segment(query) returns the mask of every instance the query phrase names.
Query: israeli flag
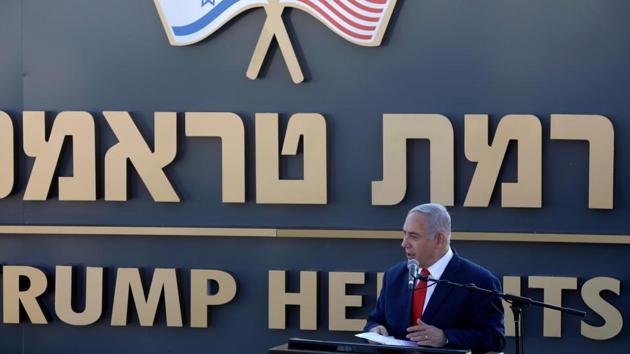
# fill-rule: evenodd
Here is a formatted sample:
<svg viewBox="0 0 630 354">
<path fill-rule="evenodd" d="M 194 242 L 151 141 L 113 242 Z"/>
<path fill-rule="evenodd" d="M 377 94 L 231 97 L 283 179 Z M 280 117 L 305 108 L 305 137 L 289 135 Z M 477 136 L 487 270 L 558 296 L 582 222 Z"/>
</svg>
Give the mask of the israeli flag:
<svg viewBox="0 0 630 354">
<path fill-rule="evenodd" d="M 171 45 L 178 46 L 189 45 L 201 41 L 213 33 L 230 20 L 239 14 L 249 9 L 266 5 L 269 0 L 154 0 L 156 6 L 159 13 L 165 30 Z"/>
</svg>

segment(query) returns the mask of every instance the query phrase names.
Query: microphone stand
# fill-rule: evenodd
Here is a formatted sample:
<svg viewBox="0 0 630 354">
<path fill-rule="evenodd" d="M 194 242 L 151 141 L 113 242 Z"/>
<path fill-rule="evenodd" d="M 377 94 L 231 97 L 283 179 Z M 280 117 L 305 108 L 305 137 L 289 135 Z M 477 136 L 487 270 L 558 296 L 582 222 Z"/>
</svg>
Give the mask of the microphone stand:
<svg viewBox="0 0 630 354">
<path fill-rule="evenodd" d="M 500 298 L 509 303 L 513 314 L 515 327 L 515 354 L 523 354 L 522 322 L 523 316 L 523 307 L 530 305 L 552 309 L 572 315 L 584 318 L 587 314 L 583 311 L 579 310 L 573 308 L 558 306 L 531 299 L 527 297 L 515 295 L 478 287 L 474 283 L 464 284 L 441 279 L 434 279 L 417 273 L 416 278 L 427 282 L 432 282 L 436 284 L 445 284 L 449 286 L 463 288 L 483 293 Z"/>
<path fill-rule="evenodd" d="M 410 302 L 411 306 L 409 306 L 409 310 L 411 322 L 412 324 L 415 323 L 416 319 L 414 319 L 413 305 L 415 292 L 416 290 L 416 284 L 419 279 L 418 277 L 420 276 L 419 272 L 419 268 L 416 268 L 415 273 L 412 271 L 409 272 L 412 277 L 412 284 L 410 281 L 409 285 L 410 297 Z"/>
</svg>

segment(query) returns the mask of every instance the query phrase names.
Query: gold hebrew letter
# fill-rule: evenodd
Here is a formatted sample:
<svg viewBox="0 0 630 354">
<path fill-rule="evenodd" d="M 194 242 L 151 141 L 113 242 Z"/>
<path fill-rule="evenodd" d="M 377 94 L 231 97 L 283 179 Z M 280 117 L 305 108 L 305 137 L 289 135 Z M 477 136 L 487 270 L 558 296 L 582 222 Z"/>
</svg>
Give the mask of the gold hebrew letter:
<svg viewBox="0 0 630 354">
<path fill-rule="evenodd" d="M 105 199 L 111 201 L 127 201 L 127 160 L 131 161 L 152 197 L 156 202 L 180 202 L 179 198 L 163 170 L 169 164 L 174 160 L 177 152 L 176 113 L 172 112 L 156 112 L 154 117 L 155 131 L 155 148 L 152 153 L 128 112 L 114 111 L 105 111 L 104 115 L 119 141 L 107 151 L 105 158 Z"/>
<path fill-rule="evenodd" d="M 102 313 L 103 303 L 103 267 L 87 267 L 86 271 L 85 292 L 85 307 L 83 311 L 79 313 L 74 311 L 72 304 L 73 285 L 72 278 L 72 266 L 56 266 L 55 295 L 55 311 L 60 320 L 68 324 L 79 326 L 85 326 L 95 323 L 100 317 Z"/>
<path fill-rule="evenodd" d="M 23 198 L 25 200 L 46 200 L 53 177 L 59 158 L 64 140 L 68 136 L 72 136 L 73 146 L 73 177 L 59 177 L 59 200 L 90 201 L 96 200 L 95 130 L 93 116 L 87 112 L 61 112 L 56 116 L 49 139 L 46 139 L 45 112 L 41 111 L 26 111 L 23 116 L 24 132 L 24 150 L 27 155 L 36 159 L 34 163 Z"/>
<path fill-rule="evenodd" d="M 501 189 L 502 207 L 523 207 L 540 208 L 542 204 L 542 128 L 539 119 L 532 115 L 508 115 L 502 118 L 497 128 L 493 141 L 489 144 L 488 133 L 488 115 L 465 115 L 465 154 L 468 160 L 478 163 L 463 206 L 472 207 L 488 207 L 493 190 L 510 140 L 516 140 L 518 144 L 517 182 L 513 183 L 504 182 Z"/>
<path fill-rule="evenodd" d="M 613 209 L 614 175 L 614 127 L 607 117 L 599 115 L 562 115 L 556 114 L 551 116 L 551 139 L 572 140 L 584 140 L 589 142 L 589 209 Z"/>
<path fill-rule="evenodd" d="M 13 188 L 15 176 L 14 142 L 13 132 L 14 133 L 12 120 L 8 114 L 0 110 L 0 199 L 4 198 L 10 194 Z"/>
<path fill-rule="evenodd" d="M 432 202 L 437 202 L 449 206 L 454 205 L 454 141 L 452 124 L 447 117 L 437 114 L 383 114 L 383 181 L 372 181 L 372 205 L 395 205 L 401 202 L 405 196 L 407 187 L 407 139 L 428 139 L 430 144 L 430 197 Z"/>
<path fill-rule="evenodd" d="M 293 115 L 289 121 L 282 149 L 282 155 L 296 155 L 300 138 L 303 136 L 304 180 L 280 180 L 279 174 L 278 133 L 278 114 L 274 113 L 256 114 L 256 195 L 257 203 L 280 204 L 327 204 L 327 172 L 326 149 L 326 120 L 321 114 L 298 113 Z"/>
<path fill-rule="evenodd" d="M 245 135 L 244 126 L 241 118 L 237 114 L 226 112 L 187 112 L 185 118 L 186 128 L 186 135 L 194 137 L 220 137 L 222 145 L 222 201 L 225 203 L 245 203 Z"/>
</svg>

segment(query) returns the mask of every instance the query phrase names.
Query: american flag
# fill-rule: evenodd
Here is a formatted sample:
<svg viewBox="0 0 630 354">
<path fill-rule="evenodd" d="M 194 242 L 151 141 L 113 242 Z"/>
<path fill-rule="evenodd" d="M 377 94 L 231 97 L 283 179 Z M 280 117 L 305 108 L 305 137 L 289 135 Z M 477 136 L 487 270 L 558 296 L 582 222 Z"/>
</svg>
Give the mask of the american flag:
<svg viewBox="0 0 630 354">
<path fill-rule="evenodd" d="M 274 0 L 283 6 L 296 8 L 307 12 L 316 18 L 340 36 L 353 43 L 365 46 L 379 46 L 397 0 Z M 154 0 L 170 43 L 179 46 L 192 44 L 203 40 L 240 13 L 255 7 L 262 7 L 269 4 L 271 0 Z"/>
<path fill-rule="evenodd" d="M 396 0 L 280 0 L 279 2 L 285 6 L 294 7 L 305 11 L 315 17 L 340 36 L 353 43 L 365 46 L 379 46 L 390 18 L 392 12 L 395 6 Z"/>
</svg>

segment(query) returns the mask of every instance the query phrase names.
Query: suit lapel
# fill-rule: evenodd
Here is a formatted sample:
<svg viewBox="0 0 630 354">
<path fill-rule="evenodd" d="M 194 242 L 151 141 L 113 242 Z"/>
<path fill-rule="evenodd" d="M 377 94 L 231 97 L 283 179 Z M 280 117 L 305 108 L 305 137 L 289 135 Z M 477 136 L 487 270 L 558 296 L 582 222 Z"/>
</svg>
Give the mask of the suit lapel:
<svg viewBox="0 0 630 354">
<path fill-rule="evenodd" d="M 446 301 L 453 288 L 454 287 L 444 284 L 437 284 L 435 289 L 422 315 L 423 322 L 428 323 L 432 323 L 440 308 Z M 440 279 L 453 280 L 458 278 L 454 275 L 459 271 L 460 259 L 454 251 L 453 257 L 445 269 L 444 273 L 442 275 Z"/>
</svg>

